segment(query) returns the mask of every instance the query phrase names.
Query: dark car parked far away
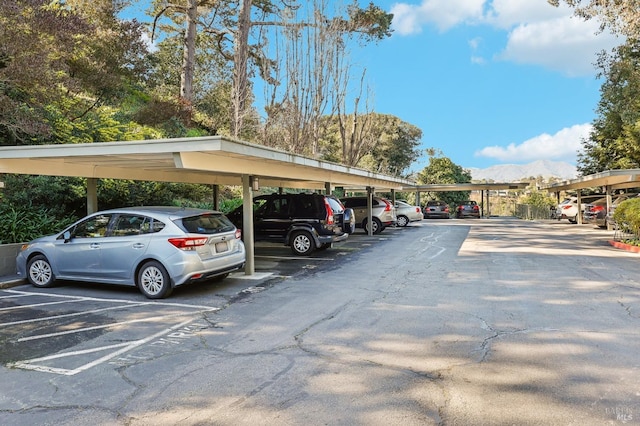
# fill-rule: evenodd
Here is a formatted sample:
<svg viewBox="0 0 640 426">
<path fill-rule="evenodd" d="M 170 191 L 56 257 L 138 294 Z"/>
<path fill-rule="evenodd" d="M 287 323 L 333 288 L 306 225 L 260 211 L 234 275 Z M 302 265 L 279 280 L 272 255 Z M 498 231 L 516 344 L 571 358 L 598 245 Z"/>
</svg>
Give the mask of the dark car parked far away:
<svg viewBox="0 0 640 426">
<path fill-rule="evenodd" d="M 355 231 L 355 218 L 352 210 L 345 207 L 335 196 L 312 193 L 299 193 L 297 194 L 274 194 L 258 196 L 253 199 L 254 221 L 254 240 L 280 242 L 291 247 L 292 252 L 298 255 L 309 255 L 315 250 L 321 250 L 329 248 L 332 244 L 346 240 L 349 234 Z M 243 207 L 241 206 L 228 214 L 229 219 L 241 230 L 243 223 Z"/>
<path fill-rule="evenodd" d="M 437 218 L 450 219 L 450 214 L 449 205 L 443 201 L 437 200 L 429 200 L 426 204 L 423 210 L 424 216 L 427 219 L 433 218 Z"/>
<path fill-rule="evenodd" d="M 585 206 L 585 209 L 583 215 L 583 220 L 585 223 L 594 224 L 601 228 L 607 228 L 607 221 L 606 217 L 607 209 L 607 205 L 606 198 L 601 198 L 594 201 Z"/>
<path fill-rule="evenodd" d="M 456 213 L 457 218 L 471 217 L 480 218 L 480 210 L 478 204 L 472 200 L 467 201 L 463 201 L 460 205 L 457 206 Z"/>
</svg>

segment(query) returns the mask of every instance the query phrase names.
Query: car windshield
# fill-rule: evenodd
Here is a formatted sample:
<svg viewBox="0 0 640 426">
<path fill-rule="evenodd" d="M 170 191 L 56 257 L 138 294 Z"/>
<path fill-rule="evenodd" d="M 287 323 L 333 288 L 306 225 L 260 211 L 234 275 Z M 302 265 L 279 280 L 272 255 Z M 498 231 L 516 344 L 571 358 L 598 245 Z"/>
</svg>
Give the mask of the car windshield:
<svg viewBox="0 0 640 426">
<path fill-rule="evenodd" d="M 234 225 L 224 215 L 217 213 L 209 213 L 191 217 L 183 218 L 182 223 L 185 229 L 190 233 L 213 234 L 232 231 L 235 229 Z"/>
</svg>

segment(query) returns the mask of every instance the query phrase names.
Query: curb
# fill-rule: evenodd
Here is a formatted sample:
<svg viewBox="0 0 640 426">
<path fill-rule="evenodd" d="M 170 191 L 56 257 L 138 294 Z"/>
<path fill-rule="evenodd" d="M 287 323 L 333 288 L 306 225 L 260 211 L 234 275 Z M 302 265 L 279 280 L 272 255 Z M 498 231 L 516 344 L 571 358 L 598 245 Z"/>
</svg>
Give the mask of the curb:
<svg viewBox="0 0 640 426">
<path fill-rule="evenodd" d="M 16 275 L 17 276 L 10 276 L 0 277 L 0 289 L 4 289 L 26 284 L 26 280 Z"/>
<path fill-rule="evenodd" d="M 614 247 L 620 249 L 630 252 L 636 253 L 640 253 L 640 247 L 638 246 L 628 244 L 617 241 L 612 240 L 608 240 L 609 244 Z"/>
</svg>

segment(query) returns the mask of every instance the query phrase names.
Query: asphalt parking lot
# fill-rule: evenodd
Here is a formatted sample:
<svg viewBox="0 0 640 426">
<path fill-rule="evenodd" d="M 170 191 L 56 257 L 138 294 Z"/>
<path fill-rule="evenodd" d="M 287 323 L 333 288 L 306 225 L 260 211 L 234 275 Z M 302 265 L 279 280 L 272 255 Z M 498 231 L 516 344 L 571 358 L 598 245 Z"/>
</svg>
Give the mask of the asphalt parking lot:
<svg viewBox="0 0 640 426">
<path fill-rule="evenodd" d="M 294 258 L 286 247 L 260 245 L 256 251 L 256 279 L 233 276 L 223 282 L 185 287 L 163 301 L 150 301 L 134 289 L 67 282 L 47 290 L 24 285 L 0 290 L 0 423 L 16 425 L 46 424 L 67 425 L 300 425 L 342 424 L 359 425 L 575 425 L 634 424 L 640 422 L 640 331 L 640 287 L 636 272 L 640 254 L 616 250 L 606 242 L 612 236 L 605 231 L 556 221 L 537 222 L 495 219 L 431 220 L 371 237 L 359 232 L 335 248 L 307 258 Z"/>
<path fill-rule="evenodd" d="M 52 288 L 38 289 L 26 284 L 0 290 L 0 339 L 3 349 L 0 353 L 0 364 L 8 367 L 64 375 L 74 375 L 104 363 L 118 365 L 139 361 L 139 354 L 132 358 L 128 353 L 135 349 L 145 348 L 143 359 L 168 354 L 195 338 L 195 331 L 211 326 L 202 318 L 287 279 L 341 267 L 347 257 L 361 251 L 370 249 L 378 242 L 392 238 L 403 232 L 412 232 L 410 228 L 387 228 L 384 233 L 369 237 L 360 229 L 347 240 L 328 250 L 316 252 L 310 257 L 294 256 L 289 248 L 280 244 L 256 243 L 256 275 L 247 277 L 241 272 L 234 273 L 222 282 L 200 283 L 178 288 L 171 297 L 160 301 L 149 301 L 134 288 L 73 282 L 60 282 Z"/>
</svg>

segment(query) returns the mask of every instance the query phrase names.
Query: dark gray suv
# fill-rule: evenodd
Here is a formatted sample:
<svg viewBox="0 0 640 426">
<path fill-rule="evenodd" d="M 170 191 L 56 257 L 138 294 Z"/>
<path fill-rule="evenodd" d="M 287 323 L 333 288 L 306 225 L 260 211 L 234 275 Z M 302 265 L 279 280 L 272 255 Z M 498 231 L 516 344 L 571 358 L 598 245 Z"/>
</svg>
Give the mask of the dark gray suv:
<svg viewBox="0 0 640 426">
<path fill-rule="evenodd" d="M 253 199 L 254 217 L 254 240 L 280 242 L 291 247 L 292 252 L 298 255 L 309 255 L 315 250 L 321 250 L 329 248 L 334 243 L 346 240 L 349 234 L 354 232 L 355 226 L 355 217 L 352 209 L 345 208 L 335 196 L 312 193 L 284 194 L 274 194 L 258 196 Z M 242 205 L 227 215 L 237 228 L 242 229 L 243 208 Z"/>
</svg>

